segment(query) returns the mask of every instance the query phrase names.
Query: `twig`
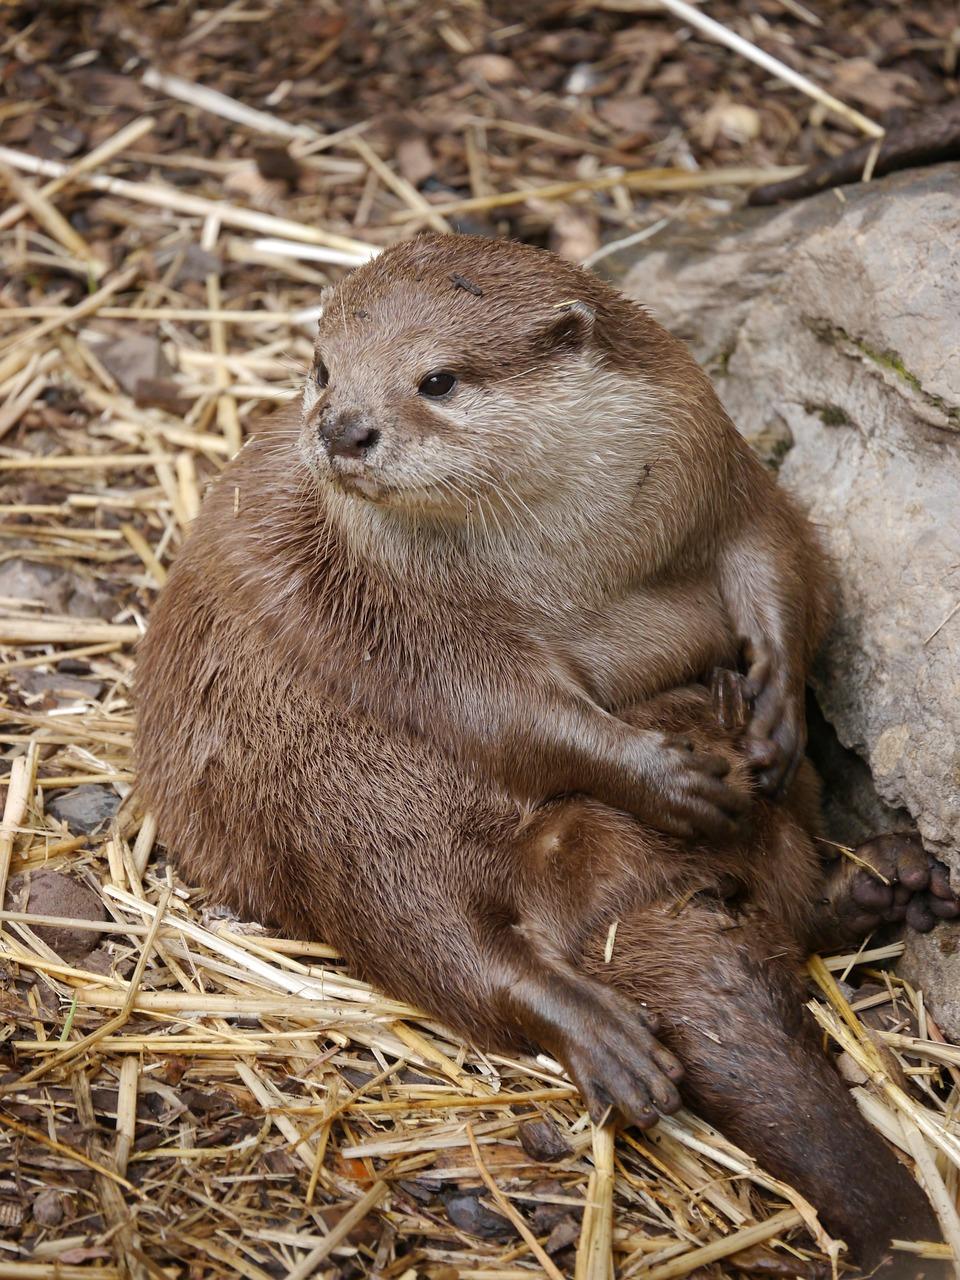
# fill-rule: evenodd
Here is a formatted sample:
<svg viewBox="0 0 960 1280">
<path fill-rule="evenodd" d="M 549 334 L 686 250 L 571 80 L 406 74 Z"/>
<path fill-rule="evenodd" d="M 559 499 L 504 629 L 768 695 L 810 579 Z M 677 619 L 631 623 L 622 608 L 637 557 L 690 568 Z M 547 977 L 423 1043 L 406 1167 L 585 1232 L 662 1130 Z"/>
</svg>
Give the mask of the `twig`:
<svg viewBox="0 0 960 1280">
<path fill-rule="evenodd" d="M 884 131 L 879 125 L 824 90 L 814 82 L 698 10 L 683 0 L 659 0 L 660 4 L 675 15 L 763 68 L 772 74 L 820 103 L 871 137 L 883 137 Z"/>
<path fill-rule="evenodd" d="M 19 756 L 13 760 L 7 782 L 7 789 L 2 820 L 0 824 L 0 905 L 3 902 L 17 829 L 22 825 L 33 788 L 33 782 L 37 765 L 39 745 L 33 742 L 25 755 Z"/>
<path fill-rule="evenodd" d="M 670 218 L 664 217 L 642 230 L 603 245 L 583 260 L 582 265 L 586 268 L 592 268 L 597 262 L 614 253 L 643 242 L 653 237 L 657 234 L 671 222 Z"/>
<path fill-rule="evenodd" d="M 924 646 L 936 637 L 936 636 L 960 610 L 960 601 L 957 601 L 938 625 L 923 641 Z"/>
<path fill-rule="evenodd" d="M 116 275 L 96 292 L 58 316 L 52 317 L 0 348 L 0 354 L 7 356 L 20 349 L 31 345 L 41 338 L 68 324 L 78 321 L 96 312 L 108 298 L 125 289 L 136 279 L 140 272 L 140 265 L 136 264 Z M 0 147 L 0 152 L 6 150 Z"/>
<path fill-rule="evenodd" d="M 315 244 L 324 244 L 360 256 L 372 257 L 376 251 L 375 246 L 298 222 L 219 201 L 190 195 L 162 185 L 136 182 L 93 174 L 82 174 L 76 179 L 83 185 L 140 203 L 203 218 L 214 215 L 224 224 Z M 42 159 L 4 147 L 0 147 L 0 162 L 24 171 L 54 177 L 64 176 L 68 168 L 61 163 Z"/>
<path fill-rule="evenodd" d="M 117 306 L 100 308 L 99 316 L 109 319 L 135 319 L 139 321 L 168 321 L 190 323 L 207 323 L 214 315 L 221 323 L 259 325 L 279 327 L 309 323 L 319 317 L 321 309 L 313 307 L 295 311 L 242 310 L 232 309 L 215 313 L 206 308 L 142 308 Z M 28 318 L 66 317 L 72 308 L 61 306 L 39 306 L 0 309 L 0 321 Z"/>
<path fill-rule="evenodd" d="M 4 1111 L 0 1109 L 0 1126 L 40 1144 L 77 1163 L 97 1173 L 114 1181 L 138 1197 L 142 1197 L 142 1192 L 125 1178 L 73 1148 L 50 1137 L 42 1131 L 14 1118 Z M 4 1273 L 0 1269 L 0 1277 Z"/>
<path fill-rule="evenodd" d="M 752 185 L 760 183 L 774 176 L 778 179 L 795 176 L 801 170 L 796 165 L 782 168 L 735 167 L 695 172 L 677 168 L 655 168 L 608 174 L 596 178 L 549 184 L 487 196 L 466 198 L 432 206 L 434 212 L 445 216 L 465 212 L 506 207 L 533 199 L 540 200 L 564 199 L 575 194 L 601 191 L 621 186 L 649 193 L 693 190 L 726 185 Z M 402 223 L 419 216 L 408 211 L 392 214 L 391 222 Z"/>
<path fill-rule="evenodd" d="M 360 256 L 317 245 L 309 245 L 288 240 L 273 238 L 262 238 L 253 241 L 251 248 L 262 253 L 282 257 L 288 257 L 303 261 L 314 261 L 334 265 L 353 267 L 361 265 L 369 259 L 370 255 Z"/>
<path fill-rule="evenodd" d="M 167 579 L 167 571 L 158 559 L 144 537 L 134 526 L 125 523 L 120 525 L 120 530 L 131 547 L 141 560 L 154 579 L 158 586 L 163 586 Z"/>
<path fill-rule="evenodd" d="M 140 638 L 141 630 L 134 624 L 115 624 L 100 621 L 83 619 L 62 621 L 15 619 L 0 619 L 0 644 L 27 645 L 54 643 L 98 643 L 107 641 L 132 642 Z"/>
<path fill-rule="evenodd" d="M 436 230 L 442 233 L 449 233 L 451 229 L 446 221 L 416 188 L 405 179 L 394 172 L 361 137 L 351 139 L 350 145 L 369 168 L 375 172 L 382 182 L 405 202 L 414 215 L 421 216 Z"/>
<path fill-rule="evenodd" d="M 594 1168 L 589 1179 L 587 1193 L 587 1206 L 584 1214 L 575 1267 L 575 1280 L 613 1280 L 614 1275 L 612 1246 L 615 1126 L 608 1124 L 593 1127 L 593 1152 Z"/>
<path fill-rule="evenodd" d="M 643 1280 L 676 1280 L 712 1263 L 728 1257 L 749 1247 L 764 1242 L 781 1233 L 803 1224 L 802 1216 L 794 1209 L 786 1209 L 764 1222 L 738 1230 L 718 1241 L 693 1249 L 677 1258 L 643 1272 Z"/>
<path fill-rule="evenodd" d="M 889 132 L 881 140 L 865 143 L 809 167 L 796 177 L 756 188 L 747 196 L 750 205 L 767 205 L 786 200 L 796 199 L 835 187 L 867 180 L 910 167 L 933 164 L 960 158 L 960 104 L 953 103 L 935 108 L 929 114 Z"/>
<path fill-rule="evenodd" d="M 148 932 L 144 939 L 138 961 L 129 982 L 123 1005 L 118 1013 L 94 1031 L 80 1040 L 70 1044 L 9 1085 L 0 1086 L 0 1094 L 16 1091 L 80 1056 L 124 1025 L 133 1011 L 138 991 L 158 933 L 172 891 L 168 888 L 164 893 Z"/>
<path fill-rule="evenodd" d="M 953 1199 L 949 1193 L 929 1147 L 916 1123 L 906 1115 L 900 1114 L 898 1118 L 903 1132 L 906 1147 L 915 1162 L 919 1180 L 935 1211 L 945 1239 L 954 1249 L 954 1274 L 960 1278 L 960 1217 Z"/>
<path fill-rule="evenodd" d="M 143 72 L 142 81 L 147 87 L 263 134 L 294 140 L 314 141 L 323 137 L 320 132 L 305 124 L 294 125 L 272 114 L 249 107 L 226 94 L 175 75 L 164 73 L 152 67 Z"/>
<path fill-rule="evenodd" d="M 106 269 L 104 262 L 94 253 L 86 242 L 42 192 L 23 179 L 9 166 L 0 163 L 0 176 L 16 199 L 32 214 L 38 225 L 71 254 L 85 263 L 91 274 L 96 278 L 100 278 Z"/>
</svg>

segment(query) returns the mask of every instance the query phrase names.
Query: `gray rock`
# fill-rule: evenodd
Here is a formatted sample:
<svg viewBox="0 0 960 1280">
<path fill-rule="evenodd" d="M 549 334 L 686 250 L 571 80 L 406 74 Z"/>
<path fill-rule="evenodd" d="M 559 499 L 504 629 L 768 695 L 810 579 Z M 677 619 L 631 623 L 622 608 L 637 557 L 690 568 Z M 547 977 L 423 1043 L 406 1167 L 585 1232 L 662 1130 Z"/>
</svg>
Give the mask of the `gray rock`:
<svg viewBox="0 0 960 1280">
<path fill-rule="evenodd" d="M 463 1231 L 486 1240 L 506 1241 L 516 1238 L 518 1233 L 512 1223 L 485 1205 L 482 1201 L 487 1192 L 481 1190 L 453 1189 L 443 1196 L 448 1217 L 453 1225 Z"/>
<path fill-rule="evenodd" d="M 108 785 L 84 784 L 57 797 L 47 803 L 47 811 L 60 820 L 66 822 L 72 834 L 93 834 L 111 820 L 119 808 L 122 798 Z"/>
<path fill-rule="evenodd" d="M 33 695 L 47 695 L 53 704 L 59 705 L 74 702 L 79 698 L 94 699 L 99 697 L 104 687 L 104 682 L 78 677 L 67 673 L 57 672 L 42 672 L 35 669 L 22 669 L 14 668 L 12 673 L 21 693 Z"/>
<path fill-rule="evenodd" d="M 32 1204 L 32 1216 L 39 1226 L 53 1228 L 59 1226 L 64 1217 L 66 1198 L 60 1191 L 54 1188 L 44 1188 L 34 1198 Z"/>
<path fill-rule="evenodd" d="M 40 603 L 52 612 L 78 617 L 110 619 L 117 611 L 118 605 L 110 588 L 73 570 L 17 557 L 0 564 L 0 596 Z"/>
<path fill-rule="evenodd" d="M 159 339 L 153 336 L 134 332 L 118 337 L 105 337 L 94 344 L 94 351 L 98 359 L 116 380 L 121 389 L 133 396 L 140 380 L 150 380 L 168 377 L 171 371 Z"/>
<path fill-rule="evenodd" d="M 66 578 L 64 571 L 57 566 L 33 562 L 18 557 L 6 561 L 0 567 L 0 596 L 43 604 L 53 611 L 64 613 L 67 595 L 64 585 Z"/>
<path fill-rule="evenodd" d="M 619 281 L 669 328 L 690 342 L 742 432 L 767 452 L 782 455 L 781 477 L 805 504 L 839 566 L 841 612 L 814 679 L 819 701 L 841 742 L 865 758 L 882 801 L 909 812 L 928 846 L 947 859 L 960 883 L 960 610 L 960 507 L 960 359 L 957 336 L 960 289 L 960 165 L 945 165 L 832 192 L 781 209 L 744 211 L 717 226 L 663 232 Z M 952 1035 L 960 1035 L 960 929 L 950 925 L 908 946 L 907 971 L 926 988 L 932 1008 Z"/>
<path fill-rule="evenodd" d="M 184 240 L 179 240 L 165 246 L 156 252 L 157 267 L 166 272 L 174 265 L 174 273 L 170 281 L 172 288 L 178 288 L 189 281 L 203 283 L 210 273 L 219 273 L 222 264 L 219 256 L 204 250 L 195 242 Z"/>
</svg>

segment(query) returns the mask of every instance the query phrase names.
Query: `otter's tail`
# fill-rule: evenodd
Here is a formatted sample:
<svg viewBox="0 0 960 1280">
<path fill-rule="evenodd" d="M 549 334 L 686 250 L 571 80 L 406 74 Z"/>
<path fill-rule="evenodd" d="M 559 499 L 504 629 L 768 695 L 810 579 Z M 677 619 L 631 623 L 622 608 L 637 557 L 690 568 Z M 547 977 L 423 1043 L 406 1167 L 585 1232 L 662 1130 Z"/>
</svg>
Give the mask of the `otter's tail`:
<svg viewBox="0 0 960 1280">
<path fill-rule="evenodd" d="M 758 1160 L 766 1171 L 792 1185 L 813 1203 L 829 1231 L 848 1243 L 849 1260 L 870 1271 L 890 1257 L 878 1275 L 887 1280 L 917 1280 L 945 1274 L 943 1266 L 889 1250 L 891 1238 L 941 1240 L 939 1226 L 921 1189 L 875 1131 L 869 1127 L 820 1048 L 814 1026 L 803 1007 L 792 946 L 776 928 L 742 927 L 725 912 L 691 905 L 675 916 L 660 908 L 644 909 L 619 922 L 612 961 L 605 963 L 599 941 L 584 958 L 584 966 L 597 977 L 646 1002 L 662 1019 L 661 1037 L 684 1063 L 687 1077 L 682 1090 L 695 1110 Z"/>
</svg>

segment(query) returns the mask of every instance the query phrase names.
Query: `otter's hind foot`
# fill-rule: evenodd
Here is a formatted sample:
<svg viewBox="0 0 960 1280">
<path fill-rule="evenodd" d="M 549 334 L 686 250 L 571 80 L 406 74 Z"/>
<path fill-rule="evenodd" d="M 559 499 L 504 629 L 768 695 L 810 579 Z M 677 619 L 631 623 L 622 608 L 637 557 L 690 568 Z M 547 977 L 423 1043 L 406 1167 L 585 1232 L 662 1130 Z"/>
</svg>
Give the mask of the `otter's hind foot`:
<svg viewBox="0 0 960 1280">
<path fill-rule="evenodd" d="M 826 932 L 840 935 L 842 941 L 858 940 L 882 924 L 902 922 L 920 932 L 928 932 L 941 920 L 956 919 L 960 914 L 960 899 L 950 885 L 948 867 L 924 849 L 918 837 L 908 834 L 889 833 L 875 837 L 855 849 L 853 860 L 842 856 L 827 874 L 824 922 L 834 926 Z"/>
</svg>

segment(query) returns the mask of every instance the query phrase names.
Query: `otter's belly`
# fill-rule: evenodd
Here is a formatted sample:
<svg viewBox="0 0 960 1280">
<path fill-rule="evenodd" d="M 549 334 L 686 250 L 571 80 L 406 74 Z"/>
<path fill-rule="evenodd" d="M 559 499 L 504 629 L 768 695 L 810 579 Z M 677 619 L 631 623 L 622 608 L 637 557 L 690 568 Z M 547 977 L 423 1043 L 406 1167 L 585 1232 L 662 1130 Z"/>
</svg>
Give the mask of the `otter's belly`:
<svg viewBox="0 0 960 1280">
<path fill-rule="evenodd" d="M 566 618 L 562 648 L 598 704 L 612 710 L 702 677 L 719 665 L 736 665 L 739 645 L 732 624 L 714 583 L 705 580 L 644 587 L 598 609 L 577 609 Z"/>
</svg>

